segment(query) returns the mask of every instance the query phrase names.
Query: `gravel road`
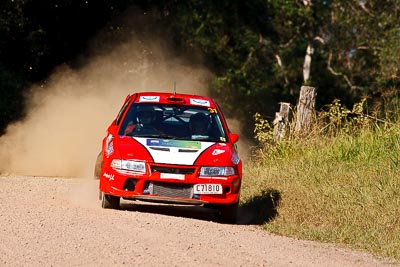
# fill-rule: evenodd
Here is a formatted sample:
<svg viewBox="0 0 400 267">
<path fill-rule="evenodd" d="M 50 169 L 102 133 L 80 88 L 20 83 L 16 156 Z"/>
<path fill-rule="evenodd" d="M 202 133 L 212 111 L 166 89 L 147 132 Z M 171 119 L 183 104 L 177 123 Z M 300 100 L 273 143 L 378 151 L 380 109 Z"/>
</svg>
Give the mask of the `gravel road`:
<svg viewBox="0 0 400 267">
<path fill-rule="evenodd" d="M 200 207 L 164 206 L 144 204 L 139 205 L 123 201 L 122 210 L 103 210 L 98 199 L 97 182 L 93 180 L 44 177 L 10 176 L 0 176 L 0 266 L 157 266 L 395 266 L 364 253 L 313 242 L 297 240 L 270 234 L 253 225 L 228 225 L 215 222 L 207 210 Z"/>
</svg>

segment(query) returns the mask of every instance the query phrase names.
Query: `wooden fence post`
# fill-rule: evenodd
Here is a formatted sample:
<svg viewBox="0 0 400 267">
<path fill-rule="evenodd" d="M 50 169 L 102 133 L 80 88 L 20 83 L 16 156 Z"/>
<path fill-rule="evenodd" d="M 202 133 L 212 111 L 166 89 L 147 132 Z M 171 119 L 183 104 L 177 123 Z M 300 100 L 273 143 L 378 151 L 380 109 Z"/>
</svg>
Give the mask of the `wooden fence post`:
<svg viewBox="0 0 400 267">
<path fill-rule="evenodd" d="M 310 132 L 311 126 L 312 115 L 314 111 L 315 103 L 316 91 L 315 87 L 303 86 L 301 88 L 300 95 L 297 107 L 297 118 L 295 127 L 295 131 L 296 135 L 301 136 L 306 135 Z"/>
<path fill-rule="evenodd" d="M 288 126 L 289 122 L 290 110 L 290 103 L 281 102 L 280 105 L 280 111 L 275 114 L 275 118 L 273 122 L 274 130 L 274 141 L 276 142 L 280 142 L 287 134 L 287 129 L 289 130 Z"/>
</svg>

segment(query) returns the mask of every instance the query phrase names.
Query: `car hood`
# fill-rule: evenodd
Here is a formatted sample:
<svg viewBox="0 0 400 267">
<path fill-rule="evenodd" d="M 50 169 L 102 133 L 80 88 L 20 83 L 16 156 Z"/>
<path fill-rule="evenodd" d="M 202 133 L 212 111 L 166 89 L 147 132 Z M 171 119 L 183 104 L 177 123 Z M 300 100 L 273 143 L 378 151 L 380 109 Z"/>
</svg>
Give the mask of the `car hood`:
<svg viewBox="0 0 400 267">
<path fill-rule="evenodd" d="M 159 138 L 129 137 L 119 141 L 119 152 L 123 158 L 132 158 L 133 154 L 135 159 L 140 159 L 147 160 L 150 155 L 154 163 L 168 164 L 191 165 L 217 165 L 226 164 L 230 161 L 231 164 L 232 153 L 231 148 L 228 144 L 211 142 L 186 140 L 163 139 Z"/>
</svg>

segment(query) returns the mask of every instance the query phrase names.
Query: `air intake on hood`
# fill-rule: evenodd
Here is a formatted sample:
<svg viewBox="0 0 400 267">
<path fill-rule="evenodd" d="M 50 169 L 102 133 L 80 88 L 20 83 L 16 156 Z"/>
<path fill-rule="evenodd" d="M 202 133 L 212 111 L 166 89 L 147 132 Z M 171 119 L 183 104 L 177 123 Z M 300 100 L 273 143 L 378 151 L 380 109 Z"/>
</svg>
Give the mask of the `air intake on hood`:
<svg viewBox="0 0 400 267">
<path fill-rule="evenodd" d="M 169 152 L 171 150 L 169 148 L 159 147 L 149 147 L 150 149 L 155 150 L 161 151 L 165 151 Z"/>
<path fill-rule="evenodd" d="M 184 152 L 195 153 L 199 150 L 189 149 L 179 149 L 178 152 Z"/>
</svg>

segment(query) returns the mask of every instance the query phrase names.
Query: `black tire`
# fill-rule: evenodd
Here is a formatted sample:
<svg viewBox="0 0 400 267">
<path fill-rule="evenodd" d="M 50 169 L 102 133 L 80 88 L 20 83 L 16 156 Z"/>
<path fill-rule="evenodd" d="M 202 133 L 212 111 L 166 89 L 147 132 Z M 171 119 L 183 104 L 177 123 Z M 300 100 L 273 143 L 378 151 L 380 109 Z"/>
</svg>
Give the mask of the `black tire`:
<svg viewBox="0 0 400 267">
<path fill-rule="evenodd" d="M 219 208 L 219 218 L 220 222 L 225 223 L 231 224 L 235 224 L 237 219 L 238 203 L 231 205 L 221 205 Z"/>
<path fill-rule="evenodd" d="M 102 153 L 101 151 L 97 157 L 95 165 L 94 174 L 94 179 L 99 179 L 100 177 L 102 166 Z"/>
<path fill-rule="evenodd" d="M 101 203 L 102 208 L 107 209 L 119 209 L 120 207 L 120 197 L 118 197 L 102 193 L 101 192 L 102 196 L 102 200 L 101 198 L 102 203 L 102 205 Z"/>
</svg>

